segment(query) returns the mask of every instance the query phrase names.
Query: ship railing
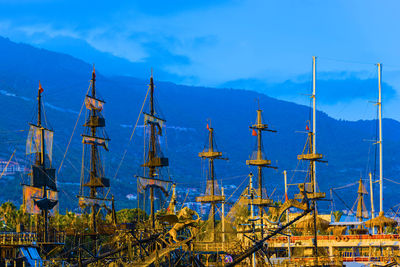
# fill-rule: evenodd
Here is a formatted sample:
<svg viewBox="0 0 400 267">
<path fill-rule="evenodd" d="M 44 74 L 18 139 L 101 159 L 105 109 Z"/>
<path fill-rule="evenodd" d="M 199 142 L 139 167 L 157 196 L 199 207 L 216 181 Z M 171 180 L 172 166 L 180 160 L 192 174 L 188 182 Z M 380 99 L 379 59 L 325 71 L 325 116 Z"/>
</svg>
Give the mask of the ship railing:
<svg viewBox="0 0 400 267">
<path fill-rule="evenodd" d="M 63 231 L 51 230 L 48 235 L 47 238 L 47 242 L 44 242 L 44 237 L 43 233 L 39 233 L 37 237 L 38 239 L 37 241 L 40 243 L 47 243 L 64 244 L 65 242 L 66 232 Z"/>
<path fill-rule="evenodd" d="M 396 240 L 400 239 L 399 235 L 397 234 L 381 234 L 373 235 L 368 234 L 364 235 L 338 235 L 340 236 L 332 235 L 321 235 L 317 236 L 318 240 L 334 240 L 338 241 L 343 239 L 344 240 L 372 240 L 370 239 L 379 240 L 383 239 L 390 240 Z M 314 238 L 314 236 L 291 236 L 290 238 L 291 242 L 300 241 L 304 241 L 309 240 Z M 269 239 L 268 242 L 278 242 L 276 243 L 284 242 L 288 242 L 288 237 L 284 236 L 279 236 L 281 237 L 277 237 Z"/>
<path fill-rule="evenodd" d="M 212 251 L 225 251 L 231 249 L 235 247 L 235 243 L 233 242 L 193 242 L 193 249 L 196 251 L 205 251 L 203 252 Z"/>
<path fill-rule="evenodd" d="M 26 261 L 17 261 L 13 259 L 4 259 L 1 261 L 0 259 L 0 263 L 4 263 L 4 266 L 9 267 L 13 266 L 17 266 L 28 267 L 28 266 L 35 267 L 49 267 L 58 266 L 67 267 L 71 266 L 71 264 L 65 261 L 57 260 L 58 261 L 52 260 L 35 259 L 31 260 L 28 264 Z"/>
<path fill-rule="evenodd" d="M 41 234 L 38 235 L 38 237 L 37 241 L 40 243 L 48 243 L 63 244 L 65 243 L 66 233 L 67 232 L 61 231 L 50 231 L 48 237 L 47 242 L 44 242 L 44 236 Z"/>
<path fill-rule="evenodd" d="M 26 232 L 21 233 L 7 232 L 4 232 L 0 233 L 0 244 L 3 245 L 31 245 L 36 243 L 37 241 L 37 234 L 35 233 Z"/>
<path fill-rule="evenodd" d="M 349 256 L 347 257 L 343 256 L 342 258 L 343 262 L 387 262 L 391 261 L 392 257 L 388 256 Z"/>
<path fill-rule="evenodd" d="M 316 262 L 317 262 L 315 257 L 293 257 L 289 259 L 287 258 L 272 258 L 270 259 L 273 264 L 273 265 L 286 266 L 314 266 Z M 319 256 L 318 259 L 318 265 L 325 266 L 330 266 L 332 265 L 337 266 L 341 266 L 342 264 L 342 260 L 340 257 L 332 256 Z"/>
</svg>

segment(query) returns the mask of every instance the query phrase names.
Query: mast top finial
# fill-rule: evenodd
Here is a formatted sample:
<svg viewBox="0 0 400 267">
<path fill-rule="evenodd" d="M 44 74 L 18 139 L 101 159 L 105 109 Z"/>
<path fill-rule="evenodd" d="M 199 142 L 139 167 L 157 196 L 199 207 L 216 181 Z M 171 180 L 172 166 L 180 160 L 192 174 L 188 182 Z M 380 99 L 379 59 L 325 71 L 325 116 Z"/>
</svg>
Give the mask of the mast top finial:
<svg viewBox="0 0 400 267">
<path fill-rule="evenodd" d="M 211 119 L 207 119 L 207 130 L 209 130 L 211 132 L 213 129 L 211 123 Z"/>
<path fill-rule="evenodd" d="M 41 85 L 40 79 L 39 81 L 39 88 L 38 89 L 40 95 L 44 90 Z"/>
</svg>

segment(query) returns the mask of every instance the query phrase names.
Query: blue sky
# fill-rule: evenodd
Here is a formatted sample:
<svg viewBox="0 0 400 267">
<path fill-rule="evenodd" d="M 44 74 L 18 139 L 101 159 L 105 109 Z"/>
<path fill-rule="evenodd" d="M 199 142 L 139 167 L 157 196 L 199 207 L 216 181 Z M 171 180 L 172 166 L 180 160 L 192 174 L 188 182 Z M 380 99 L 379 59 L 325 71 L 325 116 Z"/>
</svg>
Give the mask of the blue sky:
<svg viewBox="0 0 400 267">
<path fill-rule="evenodd" d="M 70 54 L 89 62 L 95 62 L 98 69 L 107 74 L 119 74 L 145 77 L 152 66 L 161 79 L 183 84 L 221 87 L 228 86 L 268 92 L 269 85 L 277 85 L 288 80 L 302 84 L 309 84 L 311 77 L 311 56 L 318 56 L 318 78 L 327 80 L 366 79 L 372 80 L 377 78 L 375 62 L 383 62 L 383 79 L 387 84 L 388 90 L 394 90 L 384 102 L 384 116 L 400 119 L 400 85 L 400 37 L 397 30 L 400 25 L 397 12 L 400 7 L 399 1 L 339 0 L 331 1 L 291 0 L 270 1 L 266 0 L 232 1 L 217 0 L 191 1 L 187 0 L 173 1 L 119 1 L 32 0 L 12 1 L 0 0 L 0 34 L 14 41 L 25 42 L 36 46 Z M 376 92 L 360 92 L 363 88 L 350 86 L 347 90 L 358 90 L 353 98 L 344 97 L 345 91 L 339 90 L 337 95 L 327 92 L 332 87 L 318 88 L 318 94 L 330 96 L 319 102 L 319 107 L 334 117 L 348 119 L 373 118 L 375 111 L 373 105 L 368 103 Z M 303 95 L 310 88 L 305 88 L 289 94 L 275 90 L 273 96 L 301 103 L 308 103 L 308 99 Z M 365 90 L 375 90 L 373 83 L 369 82 Z"/>
</svg>

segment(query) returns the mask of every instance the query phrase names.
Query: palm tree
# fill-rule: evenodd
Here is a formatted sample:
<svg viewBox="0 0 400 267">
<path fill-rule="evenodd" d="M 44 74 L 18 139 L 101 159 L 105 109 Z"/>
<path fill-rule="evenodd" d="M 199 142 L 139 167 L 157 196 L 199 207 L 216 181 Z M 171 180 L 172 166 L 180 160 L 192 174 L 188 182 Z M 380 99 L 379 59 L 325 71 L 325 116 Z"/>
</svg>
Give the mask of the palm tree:
<svg viewBox="0 0 400 267">
<path fill-rule="evenodd" d="M 337 222 L 339 222 L 343 214 L 343 212 L 341 211 L 335 211 L 332 213 L 334 217 L 334 221 Z"/>
<path fill-rule="evenodd" d="M 4 222 L 4 226 L 9 228 L 10 229 L 14 229 L 15 227 L 16 207 L 12 202 L 9 201 L 4 203 L 0 206 L 0 220 Z"/>
</svg>

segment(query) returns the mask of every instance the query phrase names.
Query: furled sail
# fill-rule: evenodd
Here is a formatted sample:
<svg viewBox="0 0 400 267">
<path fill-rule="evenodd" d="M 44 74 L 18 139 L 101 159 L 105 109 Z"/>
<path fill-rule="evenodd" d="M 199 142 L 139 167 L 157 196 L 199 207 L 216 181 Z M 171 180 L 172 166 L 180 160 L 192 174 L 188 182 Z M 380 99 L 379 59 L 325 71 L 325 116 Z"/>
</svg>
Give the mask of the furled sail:
<svg viewBox="0 0 400 267">
<path fill-rule="evenodd" d="M 162 135 L 162 128 L 165 121 L 165 120 L 159 118 L 155 116 L 145 113 L 144 114 L 144 121 L 145 125 L 154 124 L 156 125 L 159 131 L 158 134 L 161 135 Z"/>
<path fill-rule="evenodd" d="M 112 210 L 111 205 L 111 201 L 108 201 L 106 202 L 96 198 L 93 198 L 80 196 L 79 199 L 79 207 L 81 207 L 83 209 L 90 207 L 94 205 L 98 207 L 100 207 L 105 208 L 108 212 Z"/>
<path fill-rule="evenodd" d="M 206 189 L 206 194 L 204 195 L 212 195 L 212 191 L 213 181 L 209 180 L 207 180 Z M 221 191 L 217 181 L 215 179 L 214 181 L 214 195 L 221 195 Z"/>
<path fill-rule="evenodd" d="M 24 211 L 29 214 L 39 214 L 42 212 L 41 211 L 35 202 L 40 200 L 43 199 L 43 188 L 39 188 L 31 186 L 25 185 L 23 187 L 23 203 Z M 56 191 L 51 190 L 47 190 L 47 198 L 52 201 L 58 201 L 58 192 Z M 54 208 L 51 212 L 53 213 L 55 209 Z"/>
<path fill-rule="evenodd" d="M 87 109 L 92 110 L 102 111 L 103 107 L 105 102 L 87 95 L 85 99 L 85 104 Z"/>
<path fill-rule="evenodd" d="M 83 135 L 82 143 L 85 144 L 94 145 L 98 145 L 103 146 L 108 152 L 108 139 L 98 137 L 94 137 Z"/>
<path fill-rule="evenodd" d="M 173 183 L 170 181 L 168 181 L 152 178 L 138 176 L 138 188 L 140 193 L 141 193 L 149 187 L 156 187 L 161 189 L 166 196 L 168 196 L 168 194 L 169 186 Z"/>
<path fill-rule="evenodd" d="M 42 143 L 41 145 L 42 140 L 41 135 L 43 129 L 44 135 L 45 149 L 45 153 L 52 162 L 52 158 L 53 136 L 53 131 L 43 128 L 38 127 L 35 125 L 30 125 L 30 127 L 27 139 L 26 146 L 26 154 L 39 153 L 41 153 L 42 147 Z"/>
</svg>

